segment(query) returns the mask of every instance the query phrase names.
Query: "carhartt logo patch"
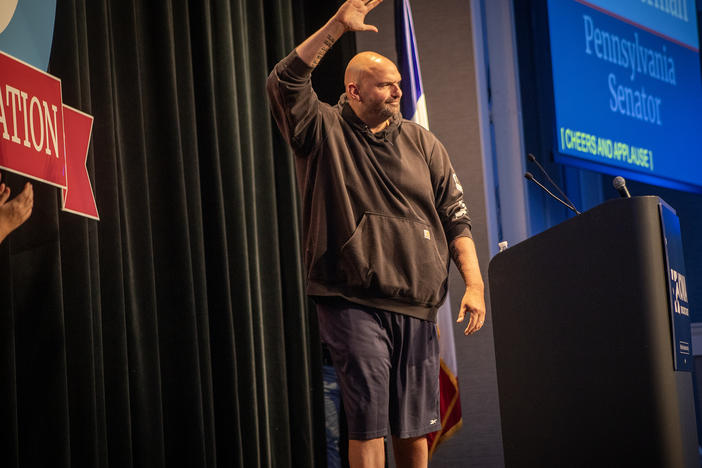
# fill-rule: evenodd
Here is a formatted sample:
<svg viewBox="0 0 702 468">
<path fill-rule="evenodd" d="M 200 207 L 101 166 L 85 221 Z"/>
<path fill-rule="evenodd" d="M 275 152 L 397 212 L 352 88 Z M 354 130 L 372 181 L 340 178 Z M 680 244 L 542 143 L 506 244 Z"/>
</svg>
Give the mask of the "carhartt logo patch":
<svg viewBox="0 0 702 468">
<path fill-rule="evenodd" d="M 423 232 L 424 232 L 424 238 L 430 240 L 431 238 L 431 236 L 430 231 L 425 229 Z"/>
</svg>

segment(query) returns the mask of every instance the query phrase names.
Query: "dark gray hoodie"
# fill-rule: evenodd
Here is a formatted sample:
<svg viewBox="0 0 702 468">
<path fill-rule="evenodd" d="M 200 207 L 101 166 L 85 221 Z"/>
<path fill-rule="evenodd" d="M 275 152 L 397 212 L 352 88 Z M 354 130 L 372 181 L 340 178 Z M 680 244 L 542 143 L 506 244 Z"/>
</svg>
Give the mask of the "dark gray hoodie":
<svg viewBox="0 0 702 468">
<path fill-rule="evenodd" d="M 358 118 L 343 95 L 336 107 L 320 102 L 313 90 L 310 79 L 312 70 L 293 52 L 275 66 L 268 79 L 267 87 L 272 112 L 282 134 L 293 149 L 303 212 L 303 237 L 304 257 L 307 273 L 307 294 L 314 296 L 339 296 L 356 303 L 433 321 L 446 293 L 449 260 L 448 243 L 460 236 L 470 237 L 470 219 L 463 201 L 462 188 L 454 172 L 445 149 L 435 136 L 421 126 L 395 115 L 383 131 L 373 134 L 365 123 Z"/>
</svg>

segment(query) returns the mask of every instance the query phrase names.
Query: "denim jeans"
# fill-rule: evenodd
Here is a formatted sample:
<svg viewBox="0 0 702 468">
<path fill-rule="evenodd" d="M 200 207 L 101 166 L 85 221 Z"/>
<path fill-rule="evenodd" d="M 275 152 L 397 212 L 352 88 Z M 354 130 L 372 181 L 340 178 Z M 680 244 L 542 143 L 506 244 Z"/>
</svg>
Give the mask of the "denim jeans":
<svg viewBox="0 0 702 468">
<path fill-rule="evenodd" d="M 340 413 L 340 391 L 339 386 L 334 368 L 330 365 L 323 365 L 323 382 L 324 396 L 326 437 L 327 441 L 327 464 L 328 468 L 339 468 L 342 466 L 340 456 L 339 447 L 340 427 L 339 423 Z"/>
</svg>

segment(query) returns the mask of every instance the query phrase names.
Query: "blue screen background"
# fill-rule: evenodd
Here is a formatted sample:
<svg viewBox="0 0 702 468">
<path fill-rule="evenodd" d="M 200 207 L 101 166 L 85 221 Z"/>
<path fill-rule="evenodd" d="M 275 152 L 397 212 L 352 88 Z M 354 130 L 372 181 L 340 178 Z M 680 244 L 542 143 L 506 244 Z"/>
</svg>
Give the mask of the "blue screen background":
<svg viewBox="0 0 702 468">
<path fill-rule="evenodd" d="M 656 11 L 637 15 L 635 10 L 629 17 L 647 23 L 641 27 L 624 15 L 618 2 L 598 1 L 598 5 L 572 0 L 548 0 L 548 7 L 556 124 L 556 149 L 561 161 L 609 173 L 620 173 L 648 183 L 702 192 L 702 151 L 698 139 L 702 137 L 702 93 L 695 10 L 690 12 L 695 40 L 691 41 L 689 32 L 679 31 L 677 38 L 667 39 L 665 33 L 671 31 L 669 15 L 663 14 L 665 21 L 655 22 L 662 14 Z M 636 70 L 632 77 L 631 64 L 626 68 L 596 55 L 594 41 L 586 42 L 587 24 L 595 28 L 633 43 L 637 40 L 640 46 L 673 59 L 675 84 L 660 80 Z M 625 115 L 611 109 L 618 85 L 659 98 L 660 125 Z M 567 137 L 568 130 L 589 136 L 606 148 L 609 141 L 621 150 L 620 158 L 601 152 L 575 145 Z M 649 165 L 638 164 L 622 152 L 626 146 L 629 155 L 632 147 L 645 149 L 642 154 L 649 157 Z M 618 12 L 602 11 L 609 3 L 617 3 Z M 630 7 L 651 10 L 649 6 L 637 2 Z"/>
</svg>

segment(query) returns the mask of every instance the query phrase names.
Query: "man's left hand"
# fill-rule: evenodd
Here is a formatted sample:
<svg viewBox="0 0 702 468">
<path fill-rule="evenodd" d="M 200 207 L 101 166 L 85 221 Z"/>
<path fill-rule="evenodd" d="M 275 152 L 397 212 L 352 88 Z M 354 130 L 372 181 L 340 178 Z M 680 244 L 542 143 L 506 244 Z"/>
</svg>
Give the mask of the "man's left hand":
<svg viewBox="0 0 702 468">
<path fill-rule="evenodd" d="M 457 322 L 463 322 L 466 316 L 469 315 L 468 323 L 464 332 L 465 335 L 473 334 L 482 328 L 484 324 L 486 312 L 486 308 L 484 298 L 484 289 L 479 287 L 467 287 L 464 295 L 462 299 Z"/>
</svg>

